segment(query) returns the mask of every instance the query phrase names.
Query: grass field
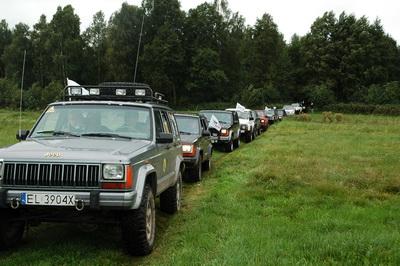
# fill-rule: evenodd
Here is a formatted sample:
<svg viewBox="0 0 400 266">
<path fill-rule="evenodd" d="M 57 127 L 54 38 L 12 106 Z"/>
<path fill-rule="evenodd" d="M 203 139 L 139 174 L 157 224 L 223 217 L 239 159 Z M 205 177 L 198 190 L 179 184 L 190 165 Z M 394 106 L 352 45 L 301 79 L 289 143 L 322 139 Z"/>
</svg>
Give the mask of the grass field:
<svg viewBox="0 0 400 266">
<path fill-rule="evenodd" d="M 322 122 L 322 116 L 312 115 L 312 122 L 302 122 L 289 119 L 271 127 L 269 131 L 251 143 L 230 154 L 215 152 L 213 168 L 200 184 L 186 184 L 184 194 L 184 208 L 180 214 L 172 217 L 158 212 L 156 249 L 150 256 L 142 258 L 131 258 L 121 251 L 118 228 L 113 227 L 102 227 L 93 233 L 84 233 L 72 225 L 43 225 L 30 229 L 22 246 L 17 250 L 0 253 L 0 265 L 195 265 L 245 265 L 308 264 L 312 265 L 329 264 L 400 264 L 400 117 L 360 116 L 345 116 L 344 122 L 328 124 Z M 0 111 L 1 130 L 1 145 L 12 143 L 18 126 L 16 113 Z M 24 122 L 25 127 L 32 123 L 36 114 L 26 114 Z"/>
</svg>

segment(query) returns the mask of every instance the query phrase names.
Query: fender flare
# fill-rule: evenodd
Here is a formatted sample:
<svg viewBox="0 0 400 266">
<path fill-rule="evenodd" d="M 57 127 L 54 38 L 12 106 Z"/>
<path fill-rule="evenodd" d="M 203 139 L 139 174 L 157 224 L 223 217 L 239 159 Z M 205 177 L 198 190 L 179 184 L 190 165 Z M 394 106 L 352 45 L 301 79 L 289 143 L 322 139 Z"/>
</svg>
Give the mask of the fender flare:
<svg viewBox="0 0 400 266">
<path fill-rule="evenodd" d="M 135 186 L 137 194 L 135 204 L 133 205 L 133 209 L 135 209 L 139 208 L 143 195 L 144 188 L 146 183 L 146 180 L 149 175 L 156 174 L 155 168 L 150 164 L 145 164 L 140 167 L 137 173 L 136 184 Z M 157 176 L 156 179 L 156 186 L 157 188 Z M 156 196 L 156 191 L 155 194 Z"/>
</svg>

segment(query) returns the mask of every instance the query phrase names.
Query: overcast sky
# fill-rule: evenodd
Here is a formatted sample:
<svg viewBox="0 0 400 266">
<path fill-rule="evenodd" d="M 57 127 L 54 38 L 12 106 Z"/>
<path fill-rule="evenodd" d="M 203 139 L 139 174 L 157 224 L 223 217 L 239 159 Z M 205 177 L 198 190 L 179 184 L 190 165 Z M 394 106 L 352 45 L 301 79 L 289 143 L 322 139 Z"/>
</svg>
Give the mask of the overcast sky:
<svg viewBox="0 0 400 266">
<path fill-rule="evenodd" d="M 280 31 L 284 34 L 285 39 L 289 40 L 294 33 L 301 35 L 305 34 L 310 30 L 310 26 L 315 19 L 320 16 L 326 11 L 333 10 L 337 15 L 344 11 L 349 14 L 354 14 L 359 17 L 364 15 L 368 17 L 371 22 L 378 18 L 380 19 L 384 28 L 385 32 L 392 36 L 400 45 L 400 1 L 392 0 L 308 0 L 301 1 L 297 0 L 228 0 L 230 8 L 235 12 L 237 11 L 246 18 L 246 23 L 252 25 L 254 24 L 257 18 L 261 17 L 263 13 L 267 13 L 271 14 Z M 17 22 L 23 22 L 31 26 L 37 22 L 41 14 L 45 14 L 50 21 L 56 10 L 57 6 L 71 4 L 75 9 L 81 20 L 81 28 L 82 32 L 91 22 L 92 16 L 98 11 L 102 9 L 108 19 L 112 13 L 119 9 L 123 2 L 127 2 L 131 4 L 139 5 L 142 0 L 29 0 L 0 0 L 0 19 L 5 19 L 12 28 Z M 181 0 L 182 8 L 186 11 L 206 1 L 204 0 Z"/>
</svg>

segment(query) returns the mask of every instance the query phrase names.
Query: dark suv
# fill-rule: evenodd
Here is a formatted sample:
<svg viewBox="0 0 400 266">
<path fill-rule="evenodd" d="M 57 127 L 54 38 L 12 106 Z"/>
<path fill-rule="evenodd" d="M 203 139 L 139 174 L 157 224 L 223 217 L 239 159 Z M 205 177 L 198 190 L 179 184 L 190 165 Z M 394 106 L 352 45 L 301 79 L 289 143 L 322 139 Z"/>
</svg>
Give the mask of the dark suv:
<svg viewBox="0 0 400 266">
<path fill-rule="evenodd" d="M 199 112 L 206 117 L 209 122 L 214 115 L 219 122 L 221 127 L 220 131 L 216 129 L 209 126 L 209 130 L 211 134 L 211 140 L 214 145 L 222 146 L 227 152 L 232 152 L 236 148 L 240 147 L 240 128 L 239 119 L 238 115 L 236 111 L 209 110 L 208 110 L 203 110 Z"/>
<path fill-rule="evenodd" d="M 210 133 L 208 130 L 208 123 L 205 116 L 201 115 L 175 114 L 175 116 L 180 134 L 182 143 L 182 148 L 185 165 L 185 171 L 184 176 L 185 180 L 196 182 L 201 180 L 203 170 L 209 170 L 211 166 L 212 147 Z"/>
</svg>

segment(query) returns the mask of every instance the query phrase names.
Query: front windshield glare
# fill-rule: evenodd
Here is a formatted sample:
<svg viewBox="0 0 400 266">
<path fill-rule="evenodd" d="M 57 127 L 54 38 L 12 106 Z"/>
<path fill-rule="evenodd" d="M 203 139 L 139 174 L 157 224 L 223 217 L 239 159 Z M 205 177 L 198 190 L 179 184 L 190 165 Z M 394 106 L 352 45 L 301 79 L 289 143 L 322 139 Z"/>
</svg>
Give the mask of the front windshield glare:
<svg viewBox="0 0 400 266">
<path fill-rule="evenodd" d="M 179 130 L 181 134 L 199 135 L 200 133 L 200 131 L 199 120 L 195 118 L 190 117 L 176 116 L 176 119 Z"/>
<path fill-rule="evenodd" d="M 237 111 L 238 115 L 240 119 L 249 119 L 249 112 L 245 112 Z"/>
<path fill-rule="evenodd" d="M 202 112 L 203 115 L 206 116 L 207 120 L 210 121 L 213 114 L 216 117 L 220 123 L 224 124 L 228 124 L 228 125 L 232 124 L 232 114 L 228 112 Z"/>
<path fill-rule="evenodd" d="M 86 135 L 96 137 L 120 137 L 138 139 L 151 139 L 150 113 L 150 109 L 143 107 L 117 106 L 113 105 L 73 105 L 60 105 L 50 106 L 43 115 L 32 133 L 31 137 L 36 138 L 58 136 L 77 137 Z"/>
</svg>

